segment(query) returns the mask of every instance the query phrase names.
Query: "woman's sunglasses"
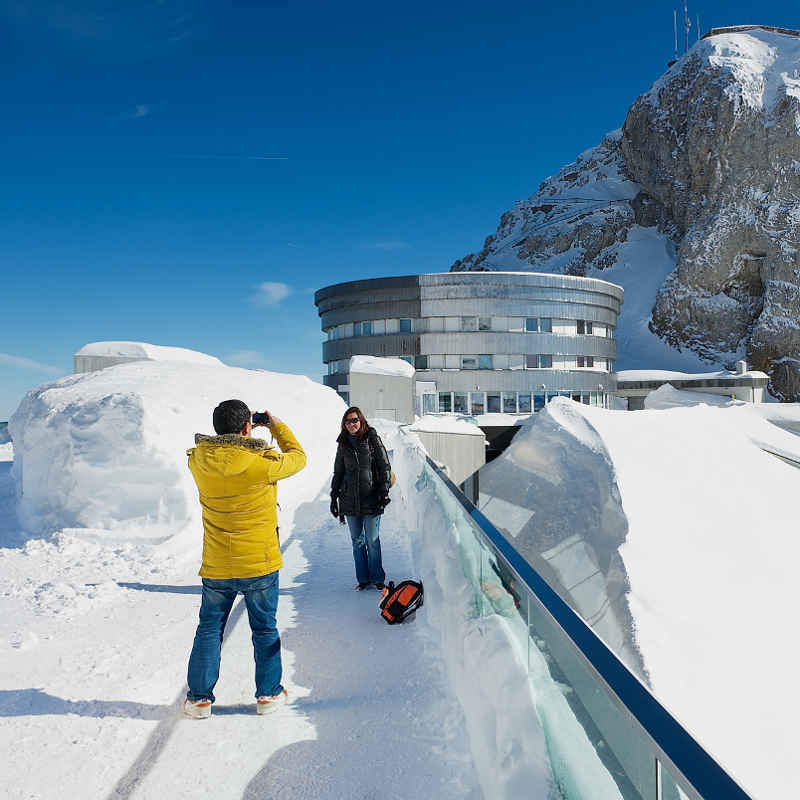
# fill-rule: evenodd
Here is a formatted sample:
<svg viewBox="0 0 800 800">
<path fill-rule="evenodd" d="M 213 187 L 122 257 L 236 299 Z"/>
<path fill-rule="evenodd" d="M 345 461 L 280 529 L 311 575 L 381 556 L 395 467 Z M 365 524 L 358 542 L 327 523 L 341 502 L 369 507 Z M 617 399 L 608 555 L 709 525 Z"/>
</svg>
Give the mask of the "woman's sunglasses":
<svg viewBox="0 0 800 800">
<path fill-rule="evenodd" d="M 353 417 L 351 418 L 346 418 L 345 420 L 345 424 L 348 425 L 356 424 L 360 423 L 360 419 L 357 417 Z"/>
</svg>

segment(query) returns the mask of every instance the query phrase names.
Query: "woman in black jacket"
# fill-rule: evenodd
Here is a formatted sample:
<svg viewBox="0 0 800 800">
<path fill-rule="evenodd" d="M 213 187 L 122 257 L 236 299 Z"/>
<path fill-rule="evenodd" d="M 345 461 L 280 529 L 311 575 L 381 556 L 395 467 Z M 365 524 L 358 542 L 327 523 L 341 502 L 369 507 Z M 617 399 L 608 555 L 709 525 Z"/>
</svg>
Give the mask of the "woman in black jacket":
<svg viewBox="0 0 800 800">
<path fill-rule="evenodd" d="M 370 426 L 359 408 L 351 407 L 343 414 L 331 488 L 331 513 L 336 517 L 345 516 L 351 534 L 358 589 L 363 591 L 371 582 L 380 590 L 384 589 L 385 575 L 382 565 L 379 531 L 381 514 L 390 501 L 389 496 L 391 470 L 387 452 L 377 432 Z"/>
</svg>

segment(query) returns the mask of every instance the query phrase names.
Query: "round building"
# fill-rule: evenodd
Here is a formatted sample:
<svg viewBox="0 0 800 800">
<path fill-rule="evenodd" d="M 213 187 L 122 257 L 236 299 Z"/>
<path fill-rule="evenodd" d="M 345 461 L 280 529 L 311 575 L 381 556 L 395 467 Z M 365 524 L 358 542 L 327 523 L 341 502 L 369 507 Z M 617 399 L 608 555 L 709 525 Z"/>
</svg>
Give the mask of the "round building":
<svg viewBox="0 0 800 800">
<path fill-rule="evenodd" d="M 349 359 L 355 354 L 402 358 L 415 366 L 420 413 L 455 413 L 475 415 L 489 413 L 528 414 L 540 408 L 553 396 L 564 395 L 588 404 L 605 406 L 615 387 L 612 372 L 616 354 L 614 332 L 623 298 L 623 288 L 595 278 L 526 272 L 449 272 L 344 282 L 323 288 L 314 294 L 323 330 L 328 336 L 323 345 L 323 360 L 328 370 L 323 382 L 347 395 Z"/>
</svg>

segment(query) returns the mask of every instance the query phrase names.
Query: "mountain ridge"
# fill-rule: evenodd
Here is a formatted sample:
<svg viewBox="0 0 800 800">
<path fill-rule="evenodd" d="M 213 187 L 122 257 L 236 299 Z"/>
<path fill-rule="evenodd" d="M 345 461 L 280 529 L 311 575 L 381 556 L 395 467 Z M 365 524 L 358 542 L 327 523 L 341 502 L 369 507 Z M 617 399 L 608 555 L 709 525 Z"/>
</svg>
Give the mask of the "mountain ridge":
<svg viewBox="0 0 800 800">
<path fill-rule="evenodd" d="M 800 399 L 800 36 L 753 27 L 745 31 L 716 33 L 698 42 L 629 107 L 624 125 L 540 184 L 538 191 L 502 215 L 498 227 L 479 251 L 456 261 L 450 270 L 533 270 L 600 277 L 621 284 L 627 291 L 618 330 L 620 368 L 640 367 L 691 370 L 725 367 L 741 357 L 770 375 L 770 392 L 781 400 Z"/>
</svg>

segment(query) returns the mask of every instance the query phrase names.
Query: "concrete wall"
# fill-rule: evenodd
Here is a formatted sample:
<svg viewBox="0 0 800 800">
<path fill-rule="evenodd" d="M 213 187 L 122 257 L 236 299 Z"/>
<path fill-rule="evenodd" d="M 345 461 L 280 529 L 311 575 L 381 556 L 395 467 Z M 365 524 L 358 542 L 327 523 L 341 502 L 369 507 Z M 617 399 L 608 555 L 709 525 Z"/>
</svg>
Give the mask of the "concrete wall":
<svg viewBox="0 0 800 800">
<path fill-rule="evenodd" d="M 377 418 L 387 419 L 406 424 L 414 421 L 414 376 L 395 376 L 366 373 L 349 373 L 349 404 L 360 408 L 368 421 Z"/>
<path fill-rule="evenodd" d="M 471 475 L 480 469 L 485 463 L 485 438 L 481 436 L 443 431 L 432 432 L 428 431 L 414 431 L 420 439 L 430 456 L 436 461 L 446 465 L 448 475 L 455 484 L 461 484 Z"/>
</svg>

